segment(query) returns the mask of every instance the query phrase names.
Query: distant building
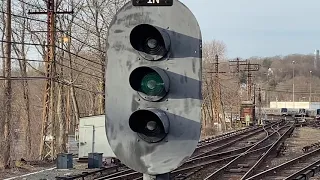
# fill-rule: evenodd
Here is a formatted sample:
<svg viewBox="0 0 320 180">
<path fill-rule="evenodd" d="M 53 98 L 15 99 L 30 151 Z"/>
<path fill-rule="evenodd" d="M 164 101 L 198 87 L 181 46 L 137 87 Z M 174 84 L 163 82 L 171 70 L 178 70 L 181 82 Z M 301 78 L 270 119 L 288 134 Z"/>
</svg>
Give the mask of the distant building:
<svg viewBox="0 0 320 180">
<path fill-rule="evenodd" d="M 320 102 L 282 102 L 272 101 L 274 102 L 270 102 L 270 108 L 296 108 L 313 109 L 320 109 Z"/>
</svg>

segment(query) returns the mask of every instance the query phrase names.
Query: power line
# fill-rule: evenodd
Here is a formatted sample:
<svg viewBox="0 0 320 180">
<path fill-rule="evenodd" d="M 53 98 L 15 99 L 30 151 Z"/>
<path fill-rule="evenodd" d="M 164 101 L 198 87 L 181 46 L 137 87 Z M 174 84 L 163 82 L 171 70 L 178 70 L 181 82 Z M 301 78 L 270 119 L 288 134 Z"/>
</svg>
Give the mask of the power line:
<svg viewBox="0 0 320 180">
<path fill-rule="evenodd" d="M 50 79 L 53 77 L 46 77 L 36 76 L 22 77 L 12 77 L 12 76 L 9 78 L 4 76 L 0 76 L 0 80 L 33 80 L 46 79 Z"/>
<path fill-rule="evenodd" d="M 62 66 L 75 71 L 85 74 L 90 76 L 95 77 L 98 79 L 103 79 L 103 77 L 88 73 L 75 69 L 71 67 L 58 62 L 54 62 Z M 37 62 L 48 62 L 50 61 L 40 60 L 30 59 L 16 58 L 12 57 L 10 58 L 16 60 L 20 61 L 24 61 Z M 1 58 L 7 58 L 5 57 L 0 57 Z M 87 66 L 82 66 L 85 67 Z"/>
<path fill-rule="evenodd" d="M 13 77 L 7 78 L 9 77 L 0 76 L 0 80 L 40 80 L 38 79 L 42 80 L 51 79 L 51 78 L 56 82 L 64 85 L 73 87 L 79 89 L 89 92 L 97 94 L 105 94 L 102 92 L 89 90 L 84 88 L 82 88 L 76 85 L 72 85 L 71 83 L 67 83 L 56 79 L 57 78 L 50 77 L 36 76 L 20 77 L 19 76 Z"/>
<path fill-rule="evenodd" d="M 56 82 L 64 85 L 73 87 L 79 89 L 89 92 L 96 94 L 104 94 L 104 92 L 94 91 L 79 87 L 80 86 L 72 85 L 72 83 L 68 83 L 63 81 L 57 80 L 53 80 Z"/>
<path fill-rule="evenodd" d="M 101 72 L 99 68 L 99 71 L 97 67 L 93 68 L 89 66 L 83 65 L 75 62 L 71 62 L 74 63 L 76 65 L 78 65 L 82 67 L 84 67 L 88 69 L 93 70 L 95 72 L 97 72 L 103 74 L 103 73 L 102 70 Z M 70 60 L 69 59 L 62 56 L 63 55 L 57 55 L 60 57 L 66 60 Z M 72 67 L 68 66 L 69 67 L 71 68 Z M 56 63 L 58 63 L 57 61 Z M 100 76 L 99 78 L 101 78 Z"/>
<path fill-rule="evenodd" d="M 80 71 L 80 70 L 75 69 L 71 67 L 58 62 L 55 62 L 55 63 L 67 68 L 75 71 L 78 72 L 91 76 L 96 78 L 97 79 L 103 79 L 103 77 L 102 77 L 88 73 Z"/>
<path fill-rule="evenodd" d="M 90 30 L 85 28 L 82 26 L 78 24 L 73 21 L 72 23 L 77 26 L 93 34 L 99 38 L 103 38 L 100 35 L 96 34 L 96 32 Z M 45 8 L 40 7 L 29 3 L 23 2 L 25 1 L 17 0 L 19 1 L 33 7 L 35 7 L 41 10 L 45 10 Z M 91 26 L 93 25 L 86 22 L 82 19 L 79 18 L 75 16 L 73 16 L 74 18 L 79 20 L 90 26 Z M 34 19 L 36 18 L 31 18 L 30 21 L 31 19 L 33 20 L 42 22 L 44 20 Z M 27 18 L 28 20 L 28 17 L 20 16 L 22 18 Z M 5 13 L 7 12 L 0 11 L 0 12 Z M 14 16 L 16 15 L 11 14 Z M 45 21 L 44 21 L 45 23 L 47 22 Z M 68 17 L 67 19 L 69 20 Z"/>
<path fill-rule="evenodd" d="M 75 56 L 88 61 L 102 66 L 106 66 L 105 65 L 94 61 L 86 58 L 84 57 L 82 57 L 74 53 L 68 51 L 60 47 L 57 46 L 55 47 L 63 51 L 71 54 Z M 2 42 L 16 44 L 32 45 L 37 46 L 52 46 L 50 45 L 46 45 L 37 43 L 33 43 L 19 42 L 11 42 L 0 40 L 0 42 Z"/>
<path fill-rule="evenodd" d="M 101 52 L 106 53 L 106 52 L 93 46 L 94 45 L 90 45 L 85 42 L 84 42 L 81 40 L 69 34 L 68 35 L 69 37 L 91 48 Z M 14 14 L 10 14 L 13 16 L 16 16 L 17 17 L 26 19 L 35 21 L 39 22 L 48 23 L 44 20 L 43 20 L 32 18 L 27 17 Z M 83 27 L 79 25 L 79 27 L 80 27 L 85 30 L 88 31 L 91 33 L 95 35 L 100 38 L 101 38 L 101 37 L 97 35 L 92 32 L 90 32 L 91 30 L 87 29 L 86 29 Z M 66 31 L 59 28 L 56 27 L 57 30 L 61 32 L 62 32 Z M 2 13 L 9 14 L 3 11 L 0 11 Z M 71 22 L 74 24 L 77 24 L 73 22 Z"/>
<path fill-rule="evenodd" d="M 18 60 L 16 61 L 21 61 L 36 62 L 48 62 L 50 61 L 43 60 L 31 59 L 11 57 L 11 59 Z M 84 65 L 74 62 L 71 63 L 75 63 L 73 64 L 78 65 L 82 67 L 85 67 L 86 68 L 102 74 L 104 73 L 102 72 L 97 69 L 92 68 L 92 67 Z M 70 60 L 60 55 L 57 56 L 59 56 L 66 60 Z M 0 58 L 6 58 L 8 57 L 0 56 Z M 70 67 L 69 65 L 68 67 Z"/>
<path fill-rule="evenodd" d="M 47 62 L 49 61 L 42 60 L 28 59 L 19 58 L 11 57 L 11 59 L 18 60 L 19 61 L 23 61 L 36 62 Z M 0 58 L 7 58 L 9 57 L 0 56 Z"/>
</svg>

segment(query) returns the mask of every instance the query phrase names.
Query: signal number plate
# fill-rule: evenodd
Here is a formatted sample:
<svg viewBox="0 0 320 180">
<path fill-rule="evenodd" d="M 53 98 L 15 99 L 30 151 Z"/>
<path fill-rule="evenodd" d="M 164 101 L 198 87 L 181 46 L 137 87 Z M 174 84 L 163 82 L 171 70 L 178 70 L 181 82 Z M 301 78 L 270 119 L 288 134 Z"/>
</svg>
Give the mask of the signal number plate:
<svg viewBox="0 0 320 180">
<path fill-rule="evenodd" d="M 132 0 L 133 6 L 172 6 L 173 4 L 173 0 Z"/>
</svg>

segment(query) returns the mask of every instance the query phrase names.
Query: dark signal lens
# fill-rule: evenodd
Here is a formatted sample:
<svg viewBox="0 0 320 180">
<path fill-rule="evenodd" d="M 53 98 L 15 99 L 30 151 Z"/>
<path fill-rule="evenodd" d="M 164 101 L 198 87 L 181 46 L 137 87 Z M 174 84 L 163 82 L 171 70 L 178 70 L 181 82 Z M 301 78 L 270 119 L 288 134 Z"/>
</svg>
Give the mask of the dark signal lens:
<svg viewBox="0 0 320 180">
<path fill-rule="evenodd" d="M 130 42 L 133 48 L 138 51 L 140 55 L 144 57 L 147 60 L 159 60 L 163 58 L 168 53 L 170 46 L 170 39 L 169 35 L 165 31 L 148 24 L 140 24 L 133 28 L 130 34 Z"/>
<path fill-rule="evenodd" d="M 159 95 L 163 92 L 165 87 L 164 88 L 164 83 L 160 75 L 155 72 L 153 72 L 144 76 L 141 81 L 141 91 L 147 95 L 155 96 Z"/>
<path fill-rule="evenodd" d="M 153 109 L 151 110 L 145 109 L 143 110 L 138 110 L 133 113 L 132 114 L 129 119 L 129 125 L 132 131 L 136 132 L 143 139 L 148 142 L 152 143 L 161 141 L 167 135 L 169 127 L 169 125 L 167 117 L 162 111 Z"/>
<path fill-rule="evenodd" d="M 155 67 L 147 67 L 143 66 L 135 69 L 134 69 L 130 75 L 129 80 L 130 86 L 144 99 L 150 101 L 158 101 L 162 99 L 167 93 L 169 89 L 169 80 L 167 75 L 166 72 L 159 68 Z"/>
</svg>

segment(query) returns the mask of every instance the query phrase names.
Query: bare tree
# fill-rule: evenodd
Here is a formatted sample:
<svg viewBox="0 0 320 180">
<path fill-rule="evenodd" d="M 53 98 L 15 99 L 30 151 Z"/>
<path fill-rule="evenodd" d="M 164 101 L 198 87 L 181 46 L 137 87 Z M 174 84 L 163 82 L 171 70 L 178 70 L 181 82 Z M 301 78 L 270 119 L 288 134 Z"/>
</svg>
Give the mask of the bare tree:
<svg viewBox="0 0 320 180">
<path fill-rule="evenodd" d="M 218 55 L 220 61 L 226 59 L 226 54 L 227 50 L 226 45 L 224 42 L 216 40 L 211 40 L 213 41 L 205 42 L 203 44 L 203 58 L 205 63 L 213 63 L 215 59 L 215 56 Z"/>
<path fill-rule="evenodd" d="M 24 148 L 24 155 L 25 157 L 29 157 L 31 153 L 31 139 L 30 106 L 30 100 L 29 95 L 30 97 L 28 81 L 25 79 L 20 81 L 23 91 L 23 101 L 24 103 L 22 109 L 22 114 L 20 114 L 20 126 L 22 126 L 23 138 L 23 142 L 25 143 Z M 23 18 L 24 19 L 15 19 L 16 24 L 18 25 L 13 31 L 13 41 L 22 43 L 19 45 L 15 44 L 13 44 L 13 49 L 15 53 L 19 60 L 18 61 L 21 77 L 27 77 L 27 63 L 26 58 L 27 50 L 25 44 L 22 44 L 27 40 L 26 35 L 26 29 L 27 23 L 28 25 L 27 19 Z M 26 16 L 26 10 L 25 3 L 21 3 L 21 7 L 22 11 L 21 14 L 22 16 Z"/>
<path fill-rule="evenodd" d="M 6 56 L 5 55 L 4 45 L 5 33 L 6 26 L 5 15 L 6 14 L 2 13 L 0 15 L 1 25 L 0 23 L 1 37 L 1 53 L 2 57 Z M 2 149 L 4 145 L 4 119 L 0 118 L 0 148 Z M 3 159 L 4 153 L 2 150 L 0 153 L 0 170 L 4 165 Z M 4 77 L 5 73 L 4 71 L 5 67 L 5 59 L 6 58 L 2 58 L 2 74 Z M 5 8 L 5 1 L 1 1 L 0 3 L 0 7 L 3 12 Z M 2 117 L 3 115 L 4 111 L 0 111 Z M 2 98 L 5 95 L 1 95 Z"/>
<path fill-rule="evenodd" d="M 203 116 L 202 123 L 202 129 L 203 127 L 202 135 L 205 136 L 211 135 L 217 133 L 218 129 L 214 127 L 216 123 L 217 126 L 222 125 L 223 130 L 225 126 L 224 123 L 224 119 L 221 121 L 213 117 L 221 116 L 215 114 L 216 101 L 214 93 L 217 87 L 216 81 L 217 81 L 212 73 L 205 73 L 208 71 L 214 71 L 214 66 L 215 56 L 218 55 L 220 59 L 225 58 L 226 48 L 225 44 L 220 41 L 212 40 L 214 41 L 206 42 L 203 45 L 203 73 L 203 99 L 202 112 Z M 223 116 L 225 114 L 220 114 Z"/>
<path fill-rule="evenodd" d="M 96 47 L 95 55 L 98 59 L 101 64 L 102 64 L 101 69 L 101 77 L 105 77 L 105 69 L 104 65 L 106 64 L 106 58 L 105 54 L 106 46 L 106 40 L 107 30 L 112 19 L 114 15 L 128 0 L 86 0 L 86 6 L 84 6 L 81 14 L 83 20 L 85 19 L 92 23 L 94 27 L 88 26 L 88 29 L 92 29 L 95 35 L 94 41 L 91 43 Z M 93 97 L 92 107 L 92 111 L 95 115 L 95 109 L 98 109 L 98 114 L 104 114 L 104 95 L 98 95 L 98 108 L 94 107 L 96 106 L 95 98 L 96 94 L 91 94 Z M 105 79 L 98 80 L 98 86 L 97 90 L 101 92 L 105 92 Z"/>
<path fill-rule="evenodd" d="M 3 150 L 1 151 L 3 154 L 3 164 L 5 168 L 9 168 L 10 166 L 10 149 L 11 149 L 10 145 L 11 135 L 10 131 L 11 112 L 12 94 L 11 79 L 10 81 L 11 75 L 11 38 L 12 34 L 11 23 L 11 0 L 7 0 L 6 9 L 7 14 L 6 15 L 6 21 L 5 38 L 7 42 L 5 44 L 5 74 L 4 74 L 6 78 L 5 82 L 4 91 L 5 96 L 4 97 L 5 110 L 4 121 L 4 142 L 5 142 Z"/>
</svg>

